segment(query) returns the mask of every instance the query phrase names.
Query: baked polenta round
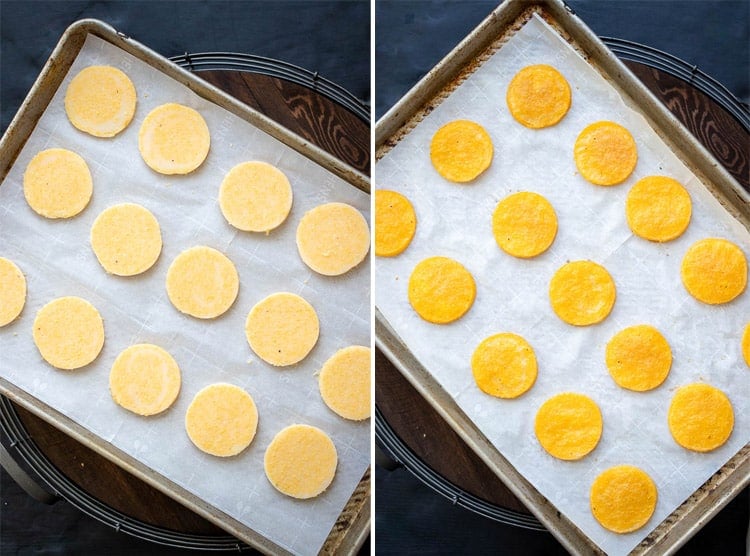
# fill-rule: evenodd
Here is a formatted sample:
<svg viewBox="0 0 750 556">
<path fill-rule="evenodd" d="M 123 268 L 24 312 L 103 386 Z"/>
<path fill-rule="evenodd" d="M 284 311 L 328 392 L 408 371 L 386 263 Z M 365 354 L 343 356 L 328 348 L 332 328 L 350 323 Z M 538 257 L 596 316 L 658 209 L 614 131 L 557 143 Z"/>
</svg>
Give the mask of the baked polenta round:
<svg viewBox="0 0 750 556">
<path fill-rule="evenodd" d="M 535 433 L 541 445 L 550 455 L 563 460 L 577 460 L 582 458 L 592 451 L 599 442 L 602 432 L 603 424 L 601 412 L 597 404 L 590 398 L 582 394 L 569 392 L 556 395 L 548 399 L 538 410 L 535 420 Z"/>
<path fill-rule="evenodd" d="M 745 327 L 741 342 L 741 350 L 746 363 L 750 368 L 750 322 Z"/>
<path fill-rule="evenodd" d="M 69 218 L 78 214 L 89 204 L 93 191 L 93 182 L 88 166 L 81 156 L 69 150 L 58 148 L 53 148 L 40 152 L 32 158 L 25 170 L 23 180 L 24 196 L 30 207 L 38 214 L 50 219 Z"/>
<path fill-rule="evenodd" d="M 500 333 L 487 338 L 479 344 L 472 355 L 471 364 L 473 376 L 478 386 L 483 392 L 499 398 L 518 398 L 532 387 L 537 377 L 537 360 L 533 349 L 523 337 L 513 333 Z"/>
<path fill-rule="evenodd" d="M 748 268 L 745 256 L 739 247 L 726 239 L 718 238 L 708 238 L 695 242 L 688 250 L 683 258 L 681 266 L 681 273 L 682 281 L 686 289 L 693 297 L 706 304 L 720 304 L 730 302 L 741 294 L 746 289 Z"/>
<path fill-rule="evenodd" d="M 574 147 L 574 159 L 579 172 L 585 179 L 593 184 L 607 186 L 619 184 L 629 177 L 635 168 L 637 161 L 637 149 L 635 141 L 629 131 L 619 124 L 609 121 L 600 121 L 589 125 L 577 137 Z"/>
<path fill-rule="evenodd" d="M 137 344 L 127 348 L 119 354 L 112 366 L 109 378 L 110 392 L 114 401 L 122 407 L 138 415 L 147 416 L 158 414 L 169 408 L 177 398 L 181 384 L 181 376 L 179 367 L 171 355 L 161 347 L 150 344 Z"/>
<path fill-rule="evenodd" d="M 325 404 L 333 411 L 343 418 L 358 421 L 371 417 L 371 349 L 364 346 L 350 346 L 339 350 L 325 362 L 318 376 L 320 393 Z"/>
<path fill-rule="evenodd" d="M 554 67 L 544 64 L 526 66 L 514 76 L 507 89 L 506 100 L 511 115 L 520 123 L 526 127 L 536 129 L 552 126 L 558 123 L 569 110 L 571 103 L 571 89 L 565 77 Z"/>
<path fill-rule="evenodd" d="M 606 347 L 605 356 L 606 364 L 610 374 L 617 384 L 623 388 L 640 392 L 651 390 L 659 386 L 666 378 L 670 370 L 672 362 L 672 354 L 669 344 L 662 334 L 654 327 L 649 325 L 637 325 L 623 329 L 612 337 Z"/>
<path fill-rule="evenodd" d="M 606 470 L 597 476 L 590 489 L 590 505 L 592 513 L 598 522 L 605 528 L 613 532 L 622 534 L 636 531 L 646 524 L 652 516 L 656 506 L 657 498 L 657 488 L 650 476 L 642 470 L 632 465 L 617 465 Z"/>
<path fill-rule="evenodd" d="M 71 123 L 78 129 L 96 137 L 112 137 L 123 131 L 130 123 L 136 110 L 136 91 L 131 79 L 122 71 L 112 66 L 90 66 L 80 71 L 71 81 L 67 88 L 64 101 L 65 111 Z"/>
<path fill-rule="evenodd" d="M 731 434 L 734 423 L 734 415 L 732 405 L 727 396 L 719 389 L 704 383 L 695 383 L 680 387 L 673 397 L 668 412 L 668 423 L 669 429 L 675 441 L 682 447 L 699 452 L 709 452 L 723 445 L 728 439 Z"/>
<path fill-rule="evenodd" d="M 408 247 L 416 231 L 417 221 L 415 212 L 412 203 L 403 195 L 395 191 L 381 189 L 375 191 L 375 255 L 382 257 L 391 257 L 399 255 Z"/>
<path fill-rule="evenodd" d="M 547 250 L 554 240 L 557 232 L 557 217 L 554 209 L 547 199 L 538 193 L 525 191 L 509 195 L 498 203 L 494 212 L 492 222 L 493 234 L 498 245 L 505 252 L 513 256 L 521 258 L 529 258 L 537 256 Z"/>
<path fill-rule="evenodd" d="M 557 270 L 550 281 L 549 292 L 551 306 L 558 317 L 569 324 L 580 326 L 585 326 L 598 323 L 605 319 L 611 311 L 616 298 L 616 289 L 614 281 L 608 271 L 602 265 L 586 260 L 567 263 Z"/>
<path fill-rule="evenodd" d="M 440 324 L 445 324 L 456 320 L 463 316 L 472 306 L 476 295 L 476 285 L 473 277 L 469 271 L 458 262 L 450 258 L 437 256 L 425 259 L 416 265 L 410 276 L 408 288 L 408 294 L 409 302 L 420 317 L 429 322 Z"/>
<path fill-rule="evenodd" d="M 691 199 L 685 188 L 677 181 L 671 178 L 663 176 L 649 176 L 638 181 L 629 191 L 626 201 L 626 218 L 633 233 L 647 240 L 658 242 L 664 242 L 672 240 L 680 236 L 687 228 L 691 218 L 692 206 Z"/>
<path fill-rule="evenodd" d="M 21 313 L 25 305 L 27 289 L 25 276 L 15 263 L 5 258 L 0 257 L 0 298 L 0 327 L 4 326 L 14 321 Z"/>
<path fill-rule="evenodd" d="M 441 176 L 451 182 L 463 183 L 473 181 L 490 166 L 493 156 L 493 143 L 488 133 L 480 124 L 467 120 L 455 120 L 441 127 L 433 136 L 430 147 L 430 158 L 434 167 Z"/>
</svg>

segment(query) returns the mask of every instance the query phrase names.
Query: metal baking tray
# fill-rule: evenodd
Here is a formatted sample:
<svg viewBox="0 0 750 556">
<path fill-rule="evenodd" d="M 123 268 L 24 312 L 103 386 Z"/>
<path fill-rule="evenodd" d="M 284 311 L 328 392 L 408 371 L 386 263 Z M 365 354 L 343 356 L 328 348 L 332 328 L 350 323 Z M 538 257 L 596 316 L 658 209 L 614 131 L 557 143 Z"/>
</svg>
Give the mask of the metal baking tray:
<svg viewBox="0 0 750 556">
<path fill-rule="evenodd" d="M 370 193 L 370 181 L 368 177 L 258 112 L 107 24 L 95 19 L 84 19 L 74 23 L 65 31 L 18 111 L 0 140 L 0 181 L 4 180 L 17 157 L 62 82 L 89 34 L 100 38 L 145 62 L 207 100 L 225 109 L 278 140 L 360 190 Z M 71 419 L 4 379 L 0 377 L 0 393 L 12 400 L 160 491 L 166 494 L 246 543 L 266 553 L 275 554 L 289 554 L 287 550 L 149 468 L 138 460 L 95 435 Z M 370 531 L 370 473 L 368 469 L 331 530 L 322 548 L 323 553 L 354 554 L 362 545 Z"/>
<path fill-rule="evenodd" d="M 750 196 L 708 152 L 645 87 L 630 71 L 572 11 L 562 0 L 507 0 L 486 18 L 375 124 L 375 162 L 383 157 L 490 55 L 499 48 L 536 13 L 549 24 L 626 99 L 644 116 L 650 125 L 675 154 L 707 187 L 729 213 L 746 228 L 750 230 Z M 505 459 L 416 358 L 378 309 L 376 300 L 375 327 L 376 345 L 417 390 L 505 484 L 554 535 L 567 550 L 576 554 L 604 554 L 601 550 Z M 704 525 L 750 482 L 750 445 L 746 444 L 719 470 L 649 534 L 631 553 L 636 556 L 673 553 Z"/>
</svg>

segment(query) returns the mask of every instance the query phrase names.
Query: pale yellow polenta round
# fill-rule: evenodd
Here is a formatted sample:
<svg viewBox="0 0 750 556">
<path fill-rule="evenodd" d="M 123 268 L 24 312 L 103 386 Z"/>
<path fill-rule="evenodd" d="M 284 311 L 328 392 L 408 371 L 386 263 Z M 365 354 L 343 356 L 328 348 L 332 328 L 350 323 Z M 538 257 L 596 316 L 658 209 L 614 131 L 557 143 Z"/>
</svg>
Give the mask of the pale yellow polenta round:
<svg viewBox="0 0 750 556">
<path fill-rule="evenodd" d="M 277 490 L 284 494 L 297 499 L 308 499 L 317 496 L 326 490 L 333 480 L 337 465 L 337 452 L 335 446 L 326 433 L 314 426 L 294 424 L 277 433 L 265 452 L 264 461 L 265 472 L 268 479 Z"/>
<path fill-rule="evenodd" d="M 97 137 L 114 137 L 130 124 L 136 109 L 136 91 L 132 82 L 124 72 L 111 66 L 90 66 L 80 71 L 71 81 L 67 88 L 64 103 L 67 116 L 75 128 Z"/>
<path fill-rule="evenodd" d="M 506 399 L 519 397 L 532 387 L 537 377 L 537 362 L 533 348 L 529 344 L 523 337 L 513 333 L 500 333 L 487 338 L 479 344 L 472 355 L 471 364 L 473 376 L 479 388 L 484 392 L 493 396 Z"/>
<path fill-rule="evenodd" d="M 633 465 L 617 465 L 606 470 L 597 476 L 590 489 L 590 507 L 593 515 L 604 528 L 616 533 L 627 533 L 638 530 L 648 522 L 655 510 L 657 499 L 657 489 L 655 484 L 648 474 Z"/>
<path fill-rule="evenodd" d="M 506 197 L 498 203 L 494 212 L 492 222 L 493 234 L 498 245 L 505 252 L 513 256 L 521 258 L 529 258 L 537 256 L 547 250 L 554 240 L 557 232 L 557 217 L 553 207 L 545 197 L 534 192 L 519 192 Z"/>
<path fill-rule="evenodd" d="M 366 220 L 358 210 L 348 204 L 335 202 L 317 206 L 306 213 L 301 219 L 296 232 L 296 242 L 299 254 L 305 264 L 317 273 L 329 276 L 341 275 L 352 269 L 364 260 L 369 250 L 370 242 L 370 231 Z"/>
<path fill-rule="evenodd" d="M 668 423 L 669 429 L 675 441 L 682 447 L 699 452 L 706 452 L 711 451 L 723 445 L 728 439 L 731 434 L 734 423 L 734 415 L 732 405 L 726 394 L 717 388 L 703 383 L 693 383 L 679 388 L 673 397 L 668 412 Z"/>
<path fill-rule="evenodd" d="M 430 158 L 434 167 L 443 178 L 452 182 L 463 183 L 473 181 L 490 166 L 493 156 L 493 143 L 488 133 L 480 124 L 467 120 L 456 120 L 443 125 L 433 136 L 430 147 Z"/>
<path fill-rule="evenodd" d="M 97 309 L 87 301 L 78 297 L 69 296 L 53 300 L 40 309 L 36 316 L 33 327 L 33 339 L 43 359 L 57 369 L 72 370 L 86 366 L 97 358 L 104 344 L 104 330 L 103 321 Z"/>
<path fill-rule="evenodd" d="M 648 176 L 638 181 L 629 191 L 626 201 L 626 217 L 631 230 L 637 235 L 648 240 L 658 242 L 664 242 L 672 240 L 680 236 L 687 228 L 691 218 L 692 206 L 690 196 L 684 187 L 677 181 L 671 178 L 663 176 Z"/>
<path fill-rule="evenodd" d="M 289 180 L 283 172 L 271 164 L 259 161 L 249 161 L 237 165 L 228 172 L 221 184 L 219 196 L 220 209 L 228 222 L 237 229 L 253 232 L 267 232 L 276 228 L 284 222 L 292 208 L 293 194 Z"/>
<path fill-rule="evenodd" d="M 169 299 L 179 311 L 197 318 L 208 319 L 220 316 L 230 308 L 237 297 L 239 286 L 239 276 L 232 261 L 215 249 L 204 246 L 197 246 L 181 252 L 172 263 L 167 273 L 166 286 Z"/>
<path fill-rule="evenodd" d="M 607 186 L 618 184 L 628 178 L 635 168 L 637 161 L 637 149 L 635 141 L 629 131 L 620 125 L 610 121 L 600 121 L 589 125 L 577 137 L 574 147 L 574 159 L 579 172 L 585 179 L 593 184 Z"/>
<path fill-rule="evenodd" d="M 745 327 L 741 342 L 741 350 L 746 363 L 750 368 L 750 322 Z"/>
<path fill-rule="evenodd" d="M 617 384 L 623 388 L 639 392 L 651 390 L 659 386 L 666 378 L 670 370 L 672 362 L 672 354 L 669 344 L 662 334 L 654 327 L 649 325 L 637 325 L 623 329 L 612 337 L 606 346 L 605 355 L 606 364 L 610 374 Z"/>
<path fill-rule="evenodd" d="M 22 178 L 25 198 L 30 207 L 40 215 L 51 219 L 69 218 L 78 214 L 89 204 L 93 191 L 93 182 L 88 166 L 81 156 L 69 150 L 54 147 L 40 152 L 31 159 Z"/>
<path fill-rule="evenodd" d="M 155 108 L 146 116 L 139 131 L 138 145 L 142 158 L 150 168 L 159 173 L 168 175 L 179 174 L 187 174 L 197 169 L 204 161 L 208 154 L 210 146 L 210 134 L 208 126 L 200 113 L 189 107 L 174 103 L 168 103 Z"/>
<path fill-rule="evenodd" d="M 319 388 L 323 400 L 328 407 L 343 418 L 358 421 L 371 417 L 371 349 L 363 346 L 350 346 L 339 350 L 325 362 L 319 374 Z"/>
<path fill-rule="evenodd" d="M 561 393 L 550 398 L 539 408 L 535 420 L 535 433 L 541 445 L 550 455 L 563 460 L 578 460 L 590 453 L 597 445 L 602 434 L 603 422 L 601 412 L 597 404 L 590 397 L 577 393 Z"/>
<path fill-rule="evenodd" d="M 410 276 L 408 288 L 408 296 L 410 304 L 420 317 L 429 322 L 440 324 L 445 324 L 456 320 L 463 316 L 473 305 L 476 295 L 476 286 L 473 276 L 463 265 L 453 259 L 438 256 L 425 259 L 416 265 Z"/>
<path fill-rule="evenodd" d="M 746 257 L 739 247 L 726 239 L 718 238 L 707 238 L 696 242 L 689 248 L 682 260 L 681 269 L 682 282 L 689 293 L 701 302 L 709 304 L 720 304 L 730 302 L 744 292 L 746 287 L 748 270 Z"/>
<path fill-rule="evenodd" d="M 274 366 L 288 366 L 297 363 L 306 357 L 316 344 L 319 336 L 319 320 L 313 307 L 303 298 L 295 294 L 284 292 L 280 292 L 271 295 L 260 301 L 251 309 L 246 320 L 245 331 L 247 340 L 251 348 L 261 359 Z"/>
<path fill-rule="evenodd" d="M 375 190 L 375 256 L 392 257 L 400 254 L 409 246 L 416 231 L 417 221 L 414 209 L 408 198 L 394 190 Z"/>
<path fill-rule="evenodd" d="M 564 117 L 571 105 L 571 89 L 565 77 L 554 67 L 544 64 L 526 66 L 514 76 L 507 89 L 506 100 L 511 115 L 520 123 L 528 128 L 537 129 L 555 125 Z"/>
<path fill-rule="evenodd" d="M 238 454 L 250 445 L 255 436 L 258 422 L 258 412 L 252 396 L 241 388 L 232 384 L 218 383 L 207 386 L 198 392 L 187 409 L 185 420 L 186 431 L 193 444 L 205 453 L 220 457 L 230 457 Z"/>
<path fill-rule="evenodd" d="M 138 344 L 129 347 L 122 351 L 115 360 L 111 369 L 109 378 L 110 392 L 114 401 L 123 408 L 142 416 L 155 415 L 169 408 L 177 398 L 181 384 L 181 376 L 179 367 L 171 355 L 161 347 L 149 344 Z"/>
<path fill-rule="evenodd" d="M 21 313 L 24 307 L 26 299 L 27 289 L 25 276 L 16 264 L 6 258 L 0 257 L 0 327 L 7 325 L 16 319 Z"/>
<path fill-rule="evenodd" d="M 608 316 L 612 309 L 616 298 L 616 289 L 612 277 L 604 267 L 591 261 L 573 261 L 562 266 L 553 276 L 550 282 L 549 293 L 551 305 L 558 317 L 569 324 L 580 326 L 586 326 L 600 322 Z"/>
</svg>

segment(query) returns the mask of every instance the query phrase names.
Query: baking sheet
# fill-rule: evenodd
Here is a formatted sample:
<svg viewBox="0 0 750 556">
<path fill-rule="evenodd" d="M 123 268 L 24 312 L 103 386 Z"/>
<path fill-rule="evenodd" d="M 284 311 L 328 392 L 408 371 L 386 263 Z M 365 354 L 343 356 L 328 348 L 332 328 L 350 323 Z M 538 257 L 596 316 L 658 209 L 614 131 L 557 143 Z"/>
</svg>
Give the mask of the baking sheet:
<svg viewBox="0 0 750 556">
<path fill-rule="evenodd" d="M 367 260 L 342 277 L 325 277 L 310 271 L 298 257 L 295 242 L 296 225 L 304 213 L 320 203 L 336 201 L 352 204 L 369 220 L 369 196 L 241 119 L 198 96 L 178 82 L 100 38 L 89 34 L 79 55 L 0 188 L 0 255 L 15 261 L 26 275 L 29 293 L 21 318 L 0 330 L 0 375 L 210 504 L 292 552 L 307 554 L 317 553 L 370 462 L 370 423 L 345 421 L 329 410 L 321 400 L 315 375 L 327 358 L 345 345 L 370 345 L 370 266 Z M 263 453 L 277 431 L 295 422 L 318 426 L 331 436 L 340 456 L 336 476 L 328 491 L 313 500 L 299 501 L 280 494 L 270 485 L 263 471 Z M 250 349 L 244 335 L 244 320 L 255 302 L 278 290 L 300 294 L 316 308 L 320 322 L 320 337 L 313 351 L 299 365 L 278 369 L 263 362 Z M 293 209 L 283 225 L 268 235 L 239 232 L 227 224 L 216 202 L 220 184 L 228 169 L 245 160 L 262 160 L 277 166 L 289 177 L 294 193 Z M 196 449 L 184 432 L 184 413 L 196 392 L 214 382 L 229 382 L 245 388 L 254 398 L 259 412 L 258 433 L 249 448 L 234 458 L 215 458 Z M 106 340 L 99 358 L 86 368 L 66 373 L 43 363 L 30 335 L 36 312 L 53 298 L 75 294 L 92 302 L 103 316 Z M 168 300 L 163 282 L 174 256 L 193 245 L 208 245 L 225 253 L 236 265 L 240 278 L 239 296 L 230 310 L 217 320 L 203 321 L 180 314 Z M 122 202 L 137 202 L 152 211 L 161 225 L 164 248 L 155 266 L 140 276 L 125 278 L 105 275 L 88 243 L 90 226 L 104 208 Z M 65 117 L 63 99 L 67 84 L 80 69 L 92 64 L 109 64 L 124 70 L 136 85 L 138 104 L 133 123 L 114 139 L 98 139 L 75 130 Z M 167 102 L 183 103 L 200 111 L 211 130 L 211 150 L 203 166 L 188 176 L 162 176 L 150 170 L 136 151 L 140 124 L 150 109 Z M 131 344 L 154 343 L 170 351 L 182 370 L 182 389 L 176 402 L 166 413 L 145 419 L 116 406 L 109 395 L 108 374 L 116 355 Z M 37 216 L 25 202 L 22 189 L 23 170 L 37 151 L 60 146 L 81 154 L 91 169 L 95 191 L 88 207 L 74 219 L 54 221 Z"/>
<path fill-rule="evenodd" d="M 750 313 L 748 292 L 729 304 L 715 307 L 702 304 L 686 294 L 678 272 L 683 254 L 694 241 L 709 236 L 727 237 L 750 255 L 750 234 L 724 210 L 696 177 L 677 159 L 637 112 L 539 16 L 535 15 L 377 163 L 377 187 L 401 191 L 414 203 L 419 226 L 410 247 L 397 258 L 378 258 L 376 268 L 376 304 L 395 332 L 482 432 L 534 486 L 608 554 L 626 554 L 750 439 L 750 375 L 741 357 L 739 340 Z M 580 462 L 562 462 L 546 454 L 536 440 L 532 426 L 537 409 L 548 397 L 564 390 L 588 394 L 602 407 L 605 428 L 598 448 Z M 703 380 L 726 391 L 735 409 L 735 429 L 726 445 L 708 454 L 693 453 L 676 446 L 667 428 L 666 411 L 677 386 Z M 589 486 L 601 471 L 618 463 L 630 463 L 645 469 L 657 483 L 659 498 L 654 516 L 642 530 L 622 536 L 607 532 L 591 517 L 588 501 Z M 418 261 L 433 255 L 450 256 L 465 265 L 478 280 L 477 302 L 465 317 L 449 325 L 434 325 L 421 320 L 409 306 L 406 292 L 409 275 Z M 671 175 L 685 185 L 693 200 L 693 219 L 684 236 L 666 244 L 651 243 L 633 236 L 624 218 L 624 203 L 628 190 L 639 178 L 655 174 Z M 562 323 L 550 309 L 547 293 L 550 276 L 566 261 L 589 258 L 606 266 L 616 282 L 618 298 L 610 316 L 600 325 L 578 328 Z M 648 322 L 662 331 L 672 347 L 674 360 L 668 380 L 652 393 L 634 393 L 616 387 L 604 365 L 604 346 L 623 327 Z M 535 348 L 540 372 L 534 388 L 517 400 L 500 400 L 483 394 L 473 383 L 469 362 L 474 349 L 486 336 L 503 331 L 519 332 Z M 535 190 L 549 199 L 558 214 L 559 230 L 551 249 L 533 260 L 509 257 L 498 248 L 491 233 L 491 215 L 499 199 L 519 190 Z M 557 127 L 532 131 L 515 122 L 507 111 L 504 95 L 510 80 L 520 68 L 537 62 L 555 65 L 567 78 L 574 92 L 571 110 Z M 639 147 L 639 163 L 626 183 L 612 187 L 592 186 L 577 174 L 571 151 L 576 137 L 587 124 L 602 119 L 616 120 L 631 130 Z M 481 122 L 493 139 L 496 150 L 491 168 L 469 185 L 449 184 L 434 171 L 429 159 L 430 138 L 441 125 L 459 117 Z"/>
</svg>

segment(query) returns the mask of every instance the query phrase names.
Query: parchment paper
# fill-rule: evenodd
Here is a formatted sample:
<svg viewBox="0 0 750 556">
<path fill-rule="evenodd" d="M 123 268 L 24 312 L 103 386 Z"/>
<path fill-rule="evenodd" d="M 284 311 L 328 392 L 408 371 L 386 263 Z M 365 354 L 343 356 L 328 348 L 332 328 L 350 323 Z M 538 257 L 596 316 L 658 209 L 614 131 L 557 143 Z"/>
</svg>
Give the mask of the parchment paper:
<svg viewBox="0 0 750 556">
<path fill-rule="evenodd" d="M 729 238 L 750 255 L 750 235 L 718 203 L 689 170 L 671 152 L 639 114 L 626 106 L 616 91 L 537 15 L 531 20 L 376 164 L 377 187 L 402 191 L 414 204 L 419 223 L 410 247 L 400 257 L 376 259 L 376 303 L 397 334 L 492 443 L 546 497 L 609 555 L 625 554 L 635 547 L 644 537 L 744 445 L 750 437 L 750 372 L 740 356 L 740 336 L 750 317 L 750 292 L 723 306 L 706 306 L 688 295 L 680 280 L 680 263 L 687 248 L 698 239 L 713 236 Z M 735 411 L 735 429 L 725 446 L 705 455 L 682 449 L 671 439 L 666 420 L 667 409 L 677 386 L 702 380 L 725 391 Z M 591 395 L 603 411 L 603 437 L 595 450 L 581 461 L 565 462 L 548 455 L 536 441 L 533 425 L 537 409 L 549 397 L 565 390 Z M 638 532 L 619 536 L 603 529 L 590 513 L 588 498 L 591 483 L 602 470 L 623 462 L 643 468 L 658 485 L 658 503 L 652 519 Z M 407 302 L 407 286 L 411 271 L 420 260 L 433 255 L 449 256 L 464 264 L 477 280 L 477 301 L 464 317 L 449 325 L 433 325 L 419 318 Z M 683 236 L 666 244 L 650 243 L 631 234 L 624 215 L 625 196 L 637 179 L 654 174 L 670 175 L 685 185 L 693 201 L 693 218 Z M 604 264 L 616 282 L 617 298 L 612 314 L 599 325 L 578 328 L 563 323 L 551 310 L 547 294 L 550 277 L 564 262 L 586 258 Z M 673 364 L 666 382 L 654 391 L 642 394 L 620 389 L 609 376 L 603 358 L 607 341 L 622 328 L 643 323 L 653 324 L 665 335 L 673 351 Z M 470 357 L 482 339 L 505 330 L 523 335 L 535 349 L 540 371 L 533 389 L 516 400 L 501 400 L 481 393 L 471 376 Z M 516 259 L 499 250 L 492 234 L 491 217 L 498 200 L 523 189 L 543 194 L 556 210 L 560 229 L 550 250 L 531 260 Z M 577 174 L 572 154 L 575 137 L 587 124 L 604 119 L 618 121 L 632 132 L 638 145 L 638 167 L 625 183 L 611 187 L 593 186 Z M 572 108 L 559 125 L 542 130 L 530 130 L 513 121 L 504 102 L 508 83 L 522 66 L 548 63 L 562 71 L 572 87 Z M 491 167 L 471 185 L 452 184 L 438 176 L 429 159 L 430 138 L 441 125 L 461 117 L 481 123 L 493 138 L 495 153 Z"/>
<path fill-rule="evenodd" d="M 335 200 L 353 205 L 369 220 L 369 196 L 239 118 L 192 93 L 189 89 L 107 42 L 89 35 L 83 48 L 0 189 L 0 255 L 15 261 L 27 276 L 28 300 L 20 319 L 0 330 L 0 375 L 201 498 L 292 552 L 316 554 L 370 462 L 370 422 L 347 422 L 328 409 L 319 395 L 316 374 L 328 357 L 346 345 L 370 345 L 370 267 L 367 261 L 343 276 L 331 278 L 315 274 L 299 259 L 295 242 L 296 226 L 304 213 L 319 204 Z M 295 422 L 318 426 L 331 436 L 340 456 L 336 476 L 326 493 L 314 499 L 300 502 L 278 493 L 266 479 L 263 468 L 264 451 L 277 431 Z M 253 304 L 279 290 L 300 294 L 316 308 L 320 322 L 320 339 L 311 353 L 297 366 L 275 369 L 253 354 L 244 336 L 244 321 Z M 277 166 L 289 177 L 294 193 L 293 209 L 284 225 L 267 235 L 236 231 L 225 221 L 217 202 L 221 179 L 234 165 L 247 160 L 262 160 Z M 195 393 L 214 382 L 230 382 L 248 390 L 260 411 L 257 434 L 249 448 L 234 458 L 218 458 L 203 453 L 193 446 L 184 430 L 184 414 Z M 106 338 L 103 351 L 94 363 L 78 371 L 56 371 L 42 360 L 32 341 L 32 324 L 37 311 L 53 298 L 77 294 L 93 303 L 103 316 Z M 225 253 L 236 265 L 240 278 L 239 296 L 230 310 L 217 320 L 202 321 L 179 313 L 168 300 L 164 286 L 166 271 L 177 254 L 193 245 L 208 245 Z M 88 241 L 91 225 L 102 209 L 121 202 L 136 202 L 153 212 L 161 226 L 164 247 L 157 264 L 143 275 L 127 278 L 108 276 L 99 265 Z M 134 82 L 139 100 L 134 121 L 114 139 L 97 139 L 74 129 L 65 116 L 63 101 L 68 82 L 80 69 L 92 64 L 109 64 L 124 70 Z M 141 122 L 152 107 L 175 101 L 195 108 L 203 115 L 211 132 L 211 150 L 203 166 L 188 176 L 162 176 L 148 169 L 137 151 L 137 137 Z M 143 342 L 157 344 L 169 351 L 182 369 L 182 388 L 176 403 L 164 414 L 144 419 L 121 408 L 111 400 L 108 385 L 109 370 L 117 354 L 130 345 Z M 95 189 L 90 205 L 75 219 L 53 221 L 38 216 L 25 204 L 21 179 L 27 163 L 40 150 L 54 147 L 70 148 L 88 161 Z"/>
</svg>

